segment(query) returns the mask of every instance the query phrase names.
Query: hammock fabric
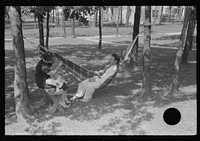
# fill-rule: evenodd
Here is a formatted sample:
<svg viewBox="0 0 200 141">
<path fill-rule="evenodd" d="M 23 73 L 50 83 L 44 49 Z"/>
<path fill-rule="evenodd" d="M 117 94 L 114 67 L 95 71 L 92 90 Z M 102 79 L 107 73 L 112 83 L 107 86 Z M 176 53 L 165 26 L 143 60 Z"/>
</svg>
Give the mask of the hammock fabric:
<svg viewBox="0 0 200 141">
<path fill-rule="evenodd" d="M 95 71 L 90 71 L 76 64 L 69 60 L 64 58 L 56 53 L 51 51 L 55 56 L 56 57 L 61 61 L 62 61 L 62 65 L 61 68 L 65 70 L 68 73 L 74 77 L 79 81 L 83 81 L 84 80 L 92 77 L 96 75 L 94 72 Z M 130 53 L 138 37 L 138 35 L 137 35 L 134 40 L 131 46 L 127 47 L 125 54 L 122 61 L 121 60 L 120 65 L 126 60 L 127 60 Z M 98 89 L 104 88 L 106 86 L 110 83 L 117 74 L 119 70 L 119 66 L 116 71 L 115 70 L 114 74 L 109 77 Z M 41 53 L 43 53 L 43 55 L 46 51 L 50 51 L 50 50 L 43 47 L 44 46 L 38 45 L 40 46 L 37 46 L 42 48 Z M 36 44 L 30 41 L 24 37 L 24 39 L 25 39 L 31 43 L 31 44 L 36 45 Z"/>
</svg>

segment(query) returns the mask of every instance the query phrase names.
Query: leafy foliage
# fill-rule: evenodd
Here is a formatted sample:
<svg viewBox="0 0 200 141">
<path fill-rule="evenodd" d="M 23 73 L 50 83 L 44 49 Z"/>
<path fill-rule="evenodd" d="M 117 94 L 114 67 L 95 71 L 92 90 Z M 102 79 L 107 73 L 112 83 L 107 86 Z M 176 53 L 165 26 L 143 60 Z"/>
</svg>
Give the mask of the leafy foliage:
<svg viewBox="0 0 200 141">
<path fill-rule="evenodd" d="M 73 19 L 76 18 L 74 19 L 79 20 L 79 22 L 83 23 L 87 25 L 88 24 L 88 20 L 86 16 L 91 15 L 92 15 L 96 12 L 95 11 L 99 10 L 99 6 L 64 6 L 63 10 L 65 18 L 65 20 L 69 19 Z M 105 11 L 106 7 L 107 6 L 102 6 Z"/>
</svg>

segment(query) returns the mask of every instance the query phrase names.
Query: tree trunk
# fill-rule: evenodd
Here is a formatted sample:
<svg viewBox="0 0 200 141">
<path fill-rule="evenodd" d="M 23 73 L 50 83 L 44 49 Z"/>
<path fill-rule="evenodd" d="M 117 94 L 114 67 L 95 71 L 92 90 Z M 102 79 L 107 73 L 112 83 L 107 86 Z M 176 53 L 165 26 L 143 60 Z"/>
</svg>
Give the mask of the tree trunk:
<svg viewBox="0 0 200 141">
<path fill-rule="evenodd" d="M 186 13 L 191 13 L 189 12 L 189 8 L 187 5 L 186 9 L 187 8 L 185 11 L 186 16 L 184 20 L 184 23 L 182 28 L 182 32 L 180 36 L 179 47 L 178 45 L 179 49 L 177 52 L 174 66 L 175 72 L 175 74 L 174 74 L 172 83 L 170 95 L 168 96 L 171 96 L 175 94 L 177 94 L 179 86 L 178 77 L 179 79 L 179 66 L 182 59 L 183 50 L 186 38 L 186 36 L 188 24 L 189 15 L 187 14 Z"/>
<path fill-rule="evenodd" d="M 46 48 L 48 48 L 49 34 L 49 11 L 47 11 L 47 16 L 46 29 Z"/>
<path fill-rule="evenodd" d="M 183 6 L 180 7 L 179 16 L 179 24 L 183 23 L 182 22 L 182 16 L 183 10 Z"/>
<path fill-rule="evenodd" d="M 193 35 L 195 27 L 196 15 L 196 11 L 194 10 L 192 10 L 189 17 L 190 17 L 189 22 L 188 29 L 187 33 L 186 42 L 184 45 L 183 55 L 182 57 L 181 64 L 186 64 L 187 62 L 189 52 L 192 48 L 193 39 Z"/>
<path fill-rule="evenodd" d="M 160 18 L 159 19 L 159 24 L 163 23 L 162 22 L 163 14 L 163 5 L 161 8 Z"/>
<path fill-rule="evenodd" d="M 20 6 L 10 6 L 10 15 L 11 27 L 11 31 L 13 38 L 13 46 L 14 54 L 15 70 L 14 89 L 14 95 L 16 107 L 15 111 L 16 113 L 17 119 L 20 121 L 24 121 L 28 115 L 29 113 L 30 115 L 33 111 L 30 104 L 28 90 L 26 71 L 26 67 L 25 54 L 23 36 L 22 30 L 21 11 Z"/>
<path fill-rule="evenodd" d="M 53 18 L 52 22 L 54 23 L 55 22 L 54 17 L 55 19 L 54 14 L 55 8 L 54 10 L 53 8 Z"/>
<path fill-rule="evenodd" d="M 102 19 L 101 14 L 102 9 L 103 8 L 99 7 L 99 46 L 98 47 L 99 51 L 101 51 L 102 45 L 102 35 L 101 22 Z"/>
<path fill-rule="evenodd" d="M 102 7 L 101 8 L 101 28 L 103 28 L 103 24 L 104 20 L 103 21 L 104 17 L 104 13 L 103 15 L 104 11 Z"/>
<path fill-rule="evenodd" d="M 97 11 L 95 11 L 94 16 L 93 23 L 93 27 L 97 27 L 97 15 L 98 15 Z"/>
<path fill-rule="evenodd" d="M 62 9 L 61 15 L 62 19 L 61 20 L 61 28 L 63 31 L 64 25 L 64 14 Z"/>
<path fill-rule="evenodd" d="M 141 10 L 141 6 L 136 6 L 135 14 L 134 19 L 134 24 L 133 29 L 132 40 L 132 42 L 135 38 L 139 33 L 140 20 Z M 138 56 L 138 39 L 137 39 L 134 45 L 132 50 L 131 51 L 131 56 L 129 64 L 131 66 L 135 65 L 138 66 L 137 60 Z"/>
<path fill-rule="evenodd" d="M 62 7 L 62 29 L 64 30 L 63 37 L 66 38 L 66 31 L 65 20 L 64 11 L 64 7 Z"/>
<path fill-rule="evenodd" d="M 183 25 L 180 37 L 180 40 L 183 40 L 181 39 L 186 37 L 182 37 L 186 35 L 185 34 L 187 28 L 187 24 L 189 20 L 190 16 L 189 18 L 191 10 L 191 7 L 189 6 L 184 7 L 187 9 L 185 9 L 184 18 Z"/>
<path fill-rule="evenodd" d="M 117 22 L 116 26 L 117 24 L 116 33 L 118 37 L 118 31 L 119 33 L 118 29 L 119 31 L 119 22 L 120 10 L 119 6 L 118 5 L 118 11 L 117 18 Z"/>
<path fill-rule="evenodd" d="M 122 25 L 123 24 L 122 21 L 122 6 L 120 6 L 120 24 Z"/>
<path fill-rule="evenodd" d="M 64 35 L 63 35 L 65 39 L 66 37 L 66 29 L 65 18 L 63 24 L 64 31 Z"/>
<path fill-rule="evenodd" d="M 155 8 L 155 12 L 154 17 L 155 15 L 153 23 L 154 25 L 156 23 L 157 15 L 157 5 Z"/>
<path fill-rule="evenodd" d="M 75 37 L 75 17 L 73 17 L 72 20 L 72 35 L 74 39 Z"/>
<path fill-rule="evenodd" d="M 129 25 L 129 16 L 130 10 L 130 6 L 127 6 L 126 21 L 126 25 L 127 29 Z"/>
<path fill-rule="evenodd" d="M 34 17 L 35 29 L 37 29 L 37 25 L 36 16 L 36 9 L 34 5 Z"/>
<path fill-rule="evenodd" d="M 171 15 L 171 10 L 172 6 L 169 6 L 168 16 L 167 21 L 169 24 Z"/>
<path fill-rule="evenodd" d="M 57 6 L 55 10 L 56 14 L 56 22 L 55 20 L 56 24 L 56 27 L 60 26 L 59 25 L 59 13 L 58 8 Z"/>
<path fill-rule="evenodd" d="M 44 38 L 43 25 L 43 14 L 42 16 L 39 12 L 38 14 L 38 19 L 39 33 L 39 46 L 40 44 L 43 48 L 44 46 Z M 40 51 L 44 52 L 44 49 L 40 47 Z M 41 57 L 42 55 L 42 53 L 40 52 Z"/>
<path fill-rule="evenodd" d="M 153 97 L 152 94 L 152 89 L 151 91 L 152 86 L 151 82 L 150 65 L 150 48 L 151 32 L 151 6 L 145 6 L 145 14 L 144 31 L 144 45 L 142 61 L 143 63 L 143 75 L 142 90 L 142 94 L 141 98 L 147 99 L 145 98 L 149 97 L 151 98 Z"/>
</svg>

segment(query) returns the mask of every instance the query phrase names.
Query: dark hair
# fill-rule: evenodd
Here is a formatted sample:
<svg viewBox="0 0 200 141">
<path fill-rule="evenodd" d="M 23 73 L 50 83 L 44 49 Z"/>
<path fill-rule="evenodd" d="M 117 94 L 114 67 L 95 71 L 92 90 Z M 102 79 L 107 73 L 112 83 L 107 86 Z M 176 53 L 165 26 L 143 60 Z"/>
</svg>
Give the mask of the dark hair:
<svg viewBox="0 0 200 141">
<path fill-rule="evenodd" d="M 112 55 L 117 62 L 116 64 L 119 65 L 120 59 L 120 57 L 115 53 L 116 54 L 112 54 Z"/>
<path fill-rule="evenodd" d="M 43 59 L 46 61 L 52 61 L 53 56 L 54 57 L 53 53 L 48 51 L 49 52 L 45 52 L 43 56 Z"/>
</svg>

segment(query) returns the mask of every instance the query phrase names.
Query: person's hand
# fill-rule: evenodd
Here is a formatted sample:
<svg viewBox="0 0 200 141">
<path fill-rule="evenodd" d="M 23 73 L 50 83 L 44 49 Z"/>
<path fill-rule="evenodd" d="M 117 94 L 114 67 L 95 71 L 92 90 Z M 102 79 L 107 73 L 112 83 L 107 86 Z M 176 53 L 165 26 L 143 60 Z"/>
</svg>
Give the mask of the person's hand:
<svg viewBox="0 0 200 141">
<path fill-rule="evenodd" d="M 89 78 L 89 82 L 95 82 L 95 78 L 93 77 L 94 78 Z"/>
<path fill-rule="evenodd" d="M 47 74 L 51 76 L 54 75 L 55 72 L 53 71 L 51 71 Z"/>
</svg>

